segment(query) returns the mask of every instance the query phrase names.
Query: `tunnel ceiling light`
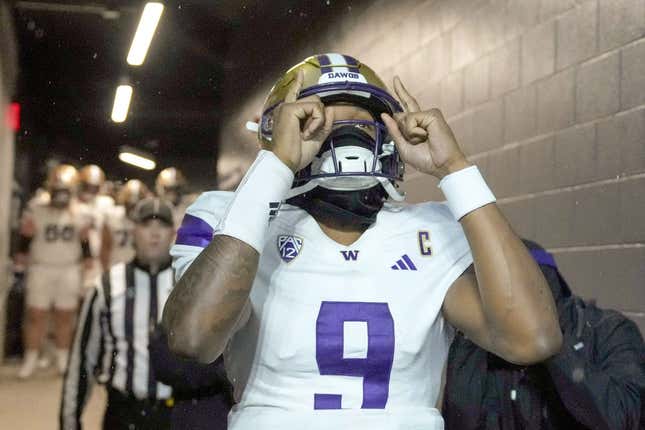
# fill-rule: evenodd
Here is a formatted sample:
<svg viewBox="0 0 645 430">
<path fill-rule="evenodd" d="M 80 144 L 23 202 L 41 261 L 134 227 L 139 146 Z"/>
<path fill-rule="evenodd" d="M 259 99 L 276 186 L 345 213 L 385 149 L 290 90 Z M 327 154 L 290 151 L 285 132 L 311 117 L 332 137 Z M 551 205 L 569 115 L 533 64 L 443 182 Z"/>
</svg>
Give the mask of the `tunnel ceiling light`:
<svg viewBox="0 0 645 430">
<path fill-rule="evenodd" d="M 138 151 L 133 150 L 130 148 L 125 147 L 120 150 L 119 157 L 122 162 L 147 170 L 151 170 L 155 169 L 156 165 L 155 161 L 153 160 L 151 156 L 147 156 L 142 153 Z"/>
<path fill-rule="evenodd" d="M 132 42 L 127 58 L 128 64 L 135 66 L 140 66 L 144 61 L 152 39 L 164 8 L 163 4 L 154 2 L 150 2 L 145 5 L 142 13 L 141 18 Z"/>
<path fill-rule="evenodd" d="M 114 103 L 111 115 L 111 119 L 115 122 L 119 123 L 124 122 L 127 117 L 130 103 L 133 91 L 132 86 L 128 85 L 119 85 L 116 91 Z"/>
</svg>

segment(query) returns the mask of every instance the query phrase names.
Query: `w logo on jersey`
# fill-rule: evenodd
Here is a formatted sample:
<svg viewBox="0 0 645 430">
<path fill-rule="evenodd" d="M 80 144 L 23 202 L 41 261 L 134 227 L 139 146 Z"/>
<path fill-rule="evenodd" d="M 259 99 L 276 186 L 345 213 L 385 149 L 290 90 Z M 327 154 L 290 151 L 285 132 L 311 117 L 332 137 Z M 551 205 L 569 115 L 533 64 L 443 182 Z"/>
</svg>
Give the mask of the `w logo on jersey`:
<svg viewBox="0 0 645 430">
<path fill-rule="evenodd" d="M 283 261 L 289 263 L 298 256 L 303 244 L 303 239 L 296 236 L 286 235 L 280 235 L 277 242 L 278 250 Z"/>
<path fill-rule="evenodd" d="M 346 261 L 356 261 L 358 257 L 359 251 L 360 250 L 350 250 L 348 251 L 340 251 Z"/>
</svg>

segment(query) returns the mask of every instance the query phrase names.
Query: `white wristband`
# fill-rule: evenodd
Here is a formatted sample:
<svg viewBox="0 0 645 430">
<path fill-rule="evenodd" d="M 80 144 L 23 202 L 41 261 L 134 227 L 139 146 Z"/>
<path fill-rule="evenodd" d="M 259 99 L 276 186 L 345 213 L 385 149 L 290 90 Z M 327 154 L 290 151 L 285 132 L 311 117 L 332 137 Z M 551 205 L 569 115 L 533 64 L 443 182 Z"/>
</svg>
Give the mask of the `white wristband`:
<svg viewBox="0 0 645 430">
<path fill-rule="evenodd" d="M 495 197 L 476 166 L 469 167 L 445 176 L 439 183 L 439 187 L 443 192 L 446 198 L 448 206 L 456 219 L 459 220 L 467 214 L 483 206 L 496 201 Z"/>
<path fill-rule="evenodd" d="M 270 208 L 276 208 L 285 197 L 292 186 L 294 174 L 272 151 L 261 150 L 239 185 L 231 202 L 215 230 L 215 235 L 225 235 L 234 237 L 248 244 L 259 252 L 264 248 L 270 216 Z"/>
</svg>

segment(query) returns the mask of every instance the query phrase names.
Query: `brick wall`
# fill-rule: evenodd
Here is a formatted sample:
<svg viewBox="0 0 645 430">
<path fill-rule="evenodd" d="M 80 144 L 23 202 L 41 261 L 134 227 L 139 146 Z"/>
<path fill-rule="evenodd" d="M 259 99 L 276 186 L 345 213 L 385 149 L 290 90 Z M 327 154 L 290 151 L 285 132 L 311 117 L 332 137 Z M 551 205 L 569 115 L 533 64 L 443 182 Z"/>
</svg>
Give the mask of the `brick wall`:
<svg viewBox="0 0 645 430">
<path fill-rule="evenodd" d="M 265 46 L 264 55 L 280 58 L 284 68 L 313 53 L 333 51 L 351 54 L 377 70 L 388 82 L 397 73 L 425 107 L 440 107 L 469 157 L 480 166 L 499 200 L 499 204 L 519 234 L 540 242 L 553 253 L 576 293 L 627 313 L 645 330 L 645 0 L 475 0 L 395 1 L 377 0 L 358 10 L 350 8 L 329 24 L 330 29 L 288 53 L 281 47 Z M 220 139 L 222 148 L 219 170 L 223 173 L 248 164 L 256 149 L 254 137 L 243 130 L 243 123 L 258 113 L 270 83 L 264 82 L 242 100 L 230 101 L 236 108 L 227 119 Z M 410 202 L 442 198 L 435 180 L 408 170 L 405 186 Z"/>
</svg>

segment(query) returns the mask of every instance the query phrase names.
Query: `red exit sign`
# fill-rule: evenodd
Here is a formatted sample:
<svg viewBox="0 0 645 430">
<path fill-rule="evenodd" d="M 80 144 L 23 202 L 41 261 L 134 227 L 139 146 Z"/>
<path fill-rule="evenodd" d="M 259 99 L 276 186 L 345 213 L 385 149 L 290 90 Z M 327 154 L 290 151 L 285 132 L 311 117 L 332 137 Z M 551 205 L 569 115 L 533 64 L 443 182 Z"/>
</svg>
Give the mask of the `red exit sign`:
<svg viewBox="0 0 645 430">
<path fill-rule="evenodd" d="M 16 102 L 13 102 L 9 104 L 6 114 L 6 123 L 9 128 L 14 132 L 19 131 L 20 127 L 20 116 L 21 108 L 20 104 Z"/>
</svg>

